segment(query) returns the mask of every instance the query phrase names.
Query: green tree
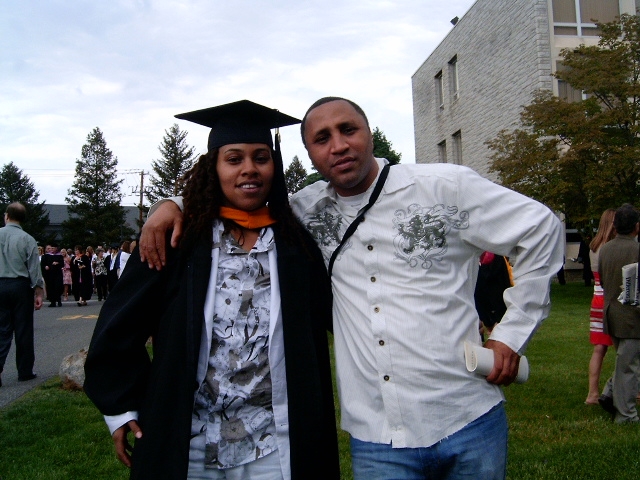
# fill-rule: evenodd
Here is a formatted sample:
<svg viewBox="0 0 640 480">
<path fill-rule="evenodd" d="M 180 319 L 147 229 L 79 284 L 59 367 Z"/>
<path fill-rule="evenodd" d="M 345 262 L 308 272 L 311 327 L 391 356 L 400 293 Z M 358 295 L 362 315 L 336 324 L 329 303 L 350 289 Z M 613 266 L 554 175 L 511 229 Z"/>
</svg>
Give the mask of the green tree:
<svg viewBox="0 0 640 480">
<path fill-rule="evenodd" d="M 118 242 L 133 235 L 134 231 L 125 224 L 125 212 L 121 205 L 122 195 L 120 185 L 123 180 L 117 180 L 117 159 L 109 149 L 100 129 L 96 127 L 87 135 L 87 143 L 82 147 L 81 158 L 76 160 L 75 178 L 66 198 L 70 218 L 62 224 L 64 241 L 66 245 L 80 244 L 84 246 Z"/>
<path fill-rule="evenodd" d="M 378 127 L 375 127 L 372 133 L 374 150 L 373 151 L 374 156 L 378 158 L 385 158 L 393 165 L 400 163 L 401 159 L 401 154 L 392 149 L 392 144 Z"/>
<path fill-rule="evenodd" d="M 294 156 L 292 161 L 286 169 L 284 173 L 288 194 L 291 195 L 303 188 L 305 180 L 307 176 L 307 172 L 297 156 Z"/>
<path fill-rule="evenodd" d="M 637 203 L 640 195 L 640 145 L 638 141 L 640 132 L 640 17 L 623 14 L 619 20 L 600 25 L 601 35 L 598 46 L 580 46 L 573 50 L 566 49 L 561 52 L 563 67 L 556 76 L 578 90 L 585 92 L 588 98 L 577 102 L 568 102 L 545 91 L 535 93 L 532 103 L 523 109 L 519 128 L 510 132 L 504 130 L 486 144 L 492 151 L 490 170 L 497 174 L 502 184 L 545 203 L 552 208 L 564 212 L 569 223 L 579 228 L 585 228 L 607 208 L 616 207 L 626 202 Z"/>
<path fill-rule="evenodd" d="M 321 175 L 314 167 L 313 172 L 307 175 L 303 182 L 302 187 L 303 188 L 319 181 L 327 181 L 326 178 Z"/>
<path fill-rule="evenodd" d="M 28 177 L 12 162 L 4 165 L 0 173 L 0 211 L 4 212 L 9 204 L 17 201 L 24 204 L 27 212 L 27 216 L 26 220 L 22 225 L 22 229 L 34 237 L 39 244 L 44 244 L 51 240 L 46 235 L 45 229 L 49 224 L 49 218 L 47 213 L 44 208 L 44 202 L 38 202 L 40 194 Z"/>
<path fill-rule="evenodd" d="M 149 202 L 154 203 L 163 198 L 180 195 L 182 189 L 181 180 L 185 173 L 192 168 L 195 158 L 195 148 L 190 146 L 186 143 L 187 131 L 181 131 L 178 125 L 174 124 L 169 130 L 165 130 L 165 135 L 160 146 L 158 148 L 163 158 L 152 161 L 152 166 L 153 172 L 150 177 L 150 186 L 145 192 Z"/>
</svg>

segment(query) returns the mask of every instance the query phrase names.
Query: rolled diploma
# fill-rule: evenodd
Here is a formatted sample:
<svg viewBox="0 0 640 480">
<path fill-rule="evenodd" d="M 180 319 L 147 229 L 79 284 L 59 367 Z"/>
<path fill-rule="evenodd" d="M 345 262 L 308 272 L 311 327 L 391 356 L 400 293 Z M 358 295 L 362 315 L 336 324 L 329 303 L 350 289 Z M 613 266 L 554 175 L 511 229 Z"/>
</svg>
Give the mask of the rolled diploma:
<svg viewBox="0 0 640 480">
<path fill-rule="evenodd" d="M 494 365 L 494 351 L 466 341 L 464 343 L 466 368 L 469 372 L 476 373 L 485 377 L 489 375 Z M 520 359 L 518 373 L 514 383 L 523 383 L 527 381 L 529 374 L 529 365 L 526 357 L 523 355 Z"/>
</svg>

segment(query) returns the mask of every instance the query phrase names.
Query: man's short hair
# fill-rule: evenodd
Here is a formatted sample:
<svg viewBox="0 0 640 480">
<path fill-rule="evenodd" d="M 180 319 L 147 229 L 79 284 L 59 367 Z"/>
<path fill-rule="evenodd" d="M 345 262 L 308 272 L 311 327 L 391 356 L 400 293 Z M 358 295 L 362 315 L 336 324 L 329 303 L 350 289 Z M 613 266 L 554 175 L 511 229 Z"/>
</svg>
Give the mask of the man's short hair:
<svg viewBox="0 0 640 480">
<path fill-rule="evenodd" d="M 306 146 L 304 135 L 306 123 L 307 118 L 309 113 L 316 108 L 324 104 L 335 101 L 344 101 L 350 104 L 356 111 L 359 114 L 364 118 L 366 124 L 370 129 L 368 119 L 362 108 L 354 102 L 348 99 L 340 97 L 331 96 L 327 96 L 319 99 L 310 106 L 306 112 L 302 120 L 301 125 L 301 135 L 303 144 Z"/>
<path fill-rule="evenodd" d="M 640 220 L 640 214 L 633 205 L 627 203 L 618 208 L 615 213 L 613 224 L 618 234 L 625 235 L 631 234 L 634 230 L 636 225 Z"/>
<path fill-rule="evenodd" d="M 22 203 L 18 202 L 13 202 L 7 206 L 6 211 L 9 219 L 20 223 L 24 222 L 26 218 L 26 207 Z"/>
</svg>

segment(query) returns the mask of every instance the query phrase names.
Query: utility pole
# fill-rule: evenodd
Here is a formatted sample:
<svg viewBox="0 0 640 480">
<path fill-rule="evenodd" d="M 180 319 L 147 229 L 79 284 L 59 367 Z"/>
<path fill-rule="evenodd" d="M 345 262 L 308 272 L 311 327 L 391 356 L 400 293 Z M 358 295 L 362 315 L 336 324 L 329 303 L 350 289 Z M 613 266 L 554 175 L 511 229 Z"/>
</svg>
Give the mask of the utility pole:
<svg viewBox="0 0 640 480">
<path fill-rule="evenodd" d="M 139 220 L 141 226 L 143 223 L 143 206 L 144 184 L 144 177 L 145 173 L 143 169 L 140 172 L 140 190 L 139 211 Z"/>
<path fill-rule="evenodd" d="M 144 177 L 149 174 L 143 170 L 139 170 L 130 170 L 122 172 L 125 174 L 140 174 L 140 182 L 139 187 L 131 187 L 131 195 L 139 195 L 139 204 L 138 202 L 139 216 L 138 221 L 139 225 L 139 229 L 141 229 L 143 222 L 144 207 L 143 206 L 145 189 L 144 182 Z"/>
</svg>

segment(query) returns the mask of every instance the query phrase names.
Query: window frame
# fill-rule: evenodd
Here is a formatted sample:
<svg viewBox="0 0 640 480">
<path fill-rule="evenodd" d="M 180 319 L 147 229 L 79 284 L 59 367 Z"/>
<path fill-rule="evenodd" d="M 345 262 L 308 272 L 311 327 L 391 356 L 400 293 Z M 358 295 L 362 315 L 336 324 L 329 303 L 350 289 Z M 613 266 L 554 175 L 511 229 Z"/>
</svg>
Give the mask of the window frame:
<svg viewBox="0 0 640 480">
<path fill-rule="evenodd" d="M 450 59 L 448 63 L 449 67 L 449 85 L 451 97 L 454 102 L 459 99 L 459 84 L 458 59 L 456 54 Z"/>
<path fill-rule="evenodd" d="M 436 103 L 440 111 L 444 109 L 444 95 L 443 76 L 443 72 L 441 69 L 434 77 L 434 83 Z"/>
<path fill-rule="evenodd" d="M 581 0 L 573 0 L 573 8 L 576 20 L 575 22 L 557 22 L 553 13 L 554 0 L 552 0 L 552 15 L 553 19 L 554 35 L 559 36 L 572 37 L 576 36 L 580 37 L 587 36 L 598 36 L 600 32 L 596 24 L 589 21 L 583 21 L 582 16 Z M 557 27 L 562 28 L 573 28 L 576 32 L 575 34 L 561 33 L 557 33 Z M 617 7 L 617 13 L 613 17 L 621 15 L 619 1 L 615 0 L 611 0 Z"/>
<path fill-rule="evenodd" d="M 447 139 L 443 140 L 437 144 L 438 152 L 438 159 L 439 163 L 448 163 L 447 160 L 446 140 Z"/>
<path fill-rule="evenodd" d="M 454 163 L 458 165 L 462 165 L 462 144 L 461 129 L 452 134 L 452 145 L 453 159 Z"/>
</svg>

